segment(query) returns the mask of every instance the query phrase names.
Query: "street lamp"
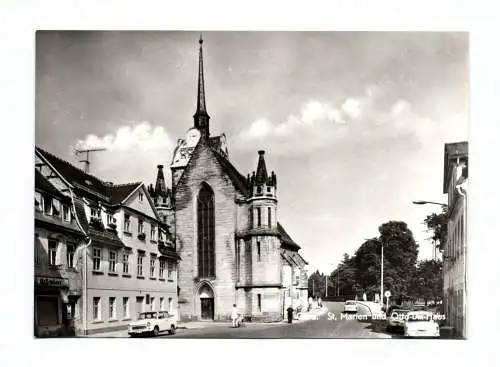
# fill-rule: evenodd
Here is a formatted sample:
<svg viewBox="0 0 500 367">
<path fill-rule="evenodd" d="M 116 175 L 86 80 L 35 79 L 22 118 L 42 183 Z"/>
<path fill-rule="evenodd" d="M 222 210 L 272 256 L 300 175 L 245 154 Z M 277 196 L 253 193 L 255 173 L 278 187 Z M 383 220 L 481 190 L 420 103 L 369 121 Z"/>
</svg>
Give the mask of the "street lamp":
<svg viewBox="0 0 500 367">
<path fill-rule="evenodd" d="M 449 208 L 447 204 L 430 201 L 427 201 L 419 200 L 417 201 L 413 201 L 413 204 L 420 205 L 424 205 L 429 204 L 438 205 L 442 207 L 443 211 L 444 211 Z M 433 259 L 436 260 L 437 258 L 437 251 L 434 243 L 433 255 Z"/>
<path fill-rule="evenodd" d="M 447 204 L 435 202 L 429 201 L 417 200 L 419 201 L 413 201 L 413 204 L 419 205 L 432 204 L 439 205 L 443 207 L 443 208 L 447 208 L 448 206 Z"/>
</svg>

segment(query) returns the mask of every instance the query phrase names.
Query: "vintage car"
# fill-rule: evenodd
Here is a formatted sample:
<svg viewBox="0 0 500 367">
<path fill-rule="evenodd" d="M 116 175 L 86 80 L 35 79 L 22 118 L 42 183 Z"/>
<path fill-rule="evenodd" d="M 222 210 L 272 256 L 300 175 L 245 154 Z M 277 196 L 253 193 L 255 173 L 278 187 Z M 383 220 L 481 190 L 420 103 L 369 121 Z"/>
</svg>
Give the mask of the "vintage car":
<svg viewBox="0 0 500 367">
<path fill-rule="evenodd" d="M 149 312 L 143 312 L 139 314 L 138 320 L 135 321 L 129 324 L 128 329 L 128 334 L 132 337 L 145 334 L 156 336 L 161 332 L 168 331 L 169 334 L 175 334 L 177 326 L 177 322 L 175 317 L 171 315 L 166 311 L 153 311 Z"/>
<path fill-rule="evenodd" d="M 408 312 L 405 318 L 404 329 L 404 337 L 429 337 L 438 338 L 440 335 L 440 328 L 437 322 L 435 321 L 433 313 L 428 311 L 412 311 Z"/>
<path fill-rule="evenodd" d="M 357 313 L 357 302 L 353 300 L 346 300 L 344 304 L 344 313 Z"/>
<path fill-rule="evenodd" d="M 390 307 L 386 318 L 387 327 L 387 331 L 391 331 L 395 329 L 404 329 L 404 325 L 406 320 L 406 317 L 409 312 L 409 310 L 394 308 L 392 310 Z"/>
</svg>

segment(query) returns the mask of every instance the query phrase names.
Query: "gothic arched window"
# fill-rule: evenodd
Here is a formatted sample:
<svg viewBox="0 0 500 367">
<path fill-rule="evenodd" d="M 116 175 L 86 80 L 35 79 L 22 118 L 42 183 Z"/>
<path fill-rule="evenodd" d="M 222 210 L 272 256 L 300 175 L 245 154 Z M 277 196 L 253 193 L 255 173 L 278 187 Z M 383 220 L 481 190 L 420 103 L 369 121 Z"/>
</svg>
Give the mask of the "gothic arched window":
<svg viewBox="0 0 500 367">
<path fill-rule="evenodd" d="M 198 276 L 202 277 L 215 276 L 215 250 L 214 217 L 214 197 L 213 192 L 208 185 L 203 185 L 199 192 L 197 206 L 197 217 L 198 239 Z"/>
</svg>

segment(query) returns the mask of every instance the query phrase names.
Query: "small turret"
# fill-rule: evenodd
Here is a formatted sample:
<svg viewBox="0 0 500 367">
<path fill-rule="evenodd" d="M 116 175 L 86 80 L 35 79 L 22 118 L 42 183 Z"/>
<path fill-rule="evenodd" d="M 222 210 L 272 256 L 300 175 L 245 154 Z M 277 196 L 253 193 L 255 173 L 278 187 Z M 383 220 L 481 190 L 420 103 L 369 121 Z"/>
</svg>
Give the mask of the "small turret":
<svg viewBox="0 0 500 367">
<path fill-rule="evenodd" d="M 257 172 L 253 171 L 251 177 L 248 173 L 247 178 L 247 185 L 252 197 L 265 197 L 276 198 L 276 176 L 273 170 L 271 174 L 272 175 L 268 175 L 264 156 L 266 151 L 260 149 L 258 152 L 259 157 L 258 159 Z"/>
</svg>

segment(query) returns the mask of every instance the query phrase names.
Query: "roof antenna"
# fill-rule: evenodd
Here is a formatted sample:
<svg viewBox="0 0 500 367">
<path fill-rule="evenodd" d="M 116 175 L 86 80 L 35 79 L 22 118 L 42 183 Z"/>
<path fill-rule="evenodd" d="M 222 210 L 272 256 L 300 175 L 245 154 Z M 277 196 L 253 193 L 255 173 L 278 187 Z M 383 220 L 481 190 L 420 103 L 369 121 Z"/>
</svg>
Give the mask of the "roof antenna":
<svg viewBox="0 0 500 367">
<path fill-rule="evenodd" d="M 90 169 L 90 153 L 93 152 L 105 151 L 108 149 L 104 148 L 95 148 L 91 149 L 75 149 L 75 155 L 77 156 L 81 154 L 86 154 L 86 159 L 81 160 L 79 161 L 85 163 L 84 169 L 85 173 L 89 173 Z"/>
</svg>

